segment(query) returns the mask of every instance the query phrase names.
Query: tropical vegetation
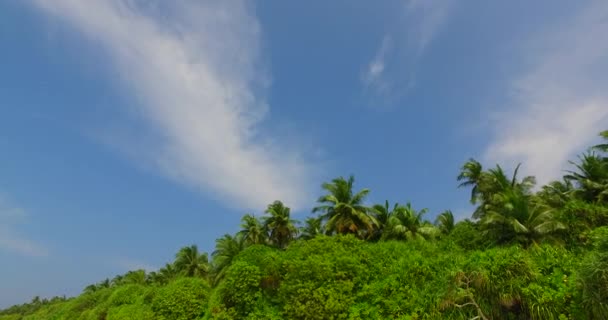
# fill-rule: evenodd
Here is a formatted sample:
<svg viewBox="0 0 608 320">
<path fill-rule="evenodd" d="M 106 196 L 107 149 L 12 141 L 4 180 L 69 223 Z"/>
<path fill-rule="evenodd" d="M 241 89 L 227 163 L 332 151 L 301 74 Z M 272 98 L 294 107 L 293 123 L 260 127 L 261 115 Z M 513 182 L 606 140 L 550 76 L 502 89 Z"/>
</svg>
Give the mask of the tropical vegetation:
<svg viewBox="0 0 608 320">
<path fill-rule="evenodd" d="M 247 214 L 241 219 L 240 231 L 219 237 L 210 256 L 193 245 L 180 248 L 173 261 L 156 271 L 135 270 L 85 287 L 79 297 L 34 298 L 29 302 L 0 311 L 0 320 L 69 319 L 410 319 L 608 319 L 608 130 L 600 134 L 605 143 L 591 147 L 571 163 L 571 167 L 560 180 L 538 187 L 533 176 L 519 177 L 520 164 L 510 173 L 499 165 L 487 168 L 473 158 L 465 162 L 457 178 L 460 187 L 470 189 L 470 202 L 476 207 L 469 219 L 460 220 L 449 210 L 437 213 L 432 223 L 427 209 L 386 201 L 376 204 L 367 201 L 371 191 L 365 188 L 356 189 L 354 176 L 340 177 L 322 185 L 322 193 L 309 216 L 301 223 L 293 218 L 290 208 L 280 200 L 270 203 L 262 215 Z"/>
</svg>

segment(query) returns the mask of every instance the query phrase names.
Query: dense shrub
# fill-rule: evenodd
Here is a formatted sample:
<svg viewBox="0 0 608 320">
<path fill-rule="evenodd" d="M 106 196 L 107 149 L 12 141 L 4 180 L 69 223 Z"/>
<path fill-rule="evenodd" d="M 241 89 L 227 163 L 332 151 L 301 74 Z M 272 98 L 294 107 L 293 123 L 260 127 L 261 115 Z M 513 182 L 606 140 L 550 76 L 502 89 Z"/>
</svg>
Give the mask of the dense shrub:
<svg viewBox="0 0 608 320">
<path fill-rule="evenodd" d="M 155 314 L 155 318 L 161 320 L 182 320 L 197 319 L 203 316 L 208 306 L 208 300 L 210 289 L 205 279 L 197 278 L 181 278 L 159 289 L 151 304 L 152 309 Z"/>
</svg>

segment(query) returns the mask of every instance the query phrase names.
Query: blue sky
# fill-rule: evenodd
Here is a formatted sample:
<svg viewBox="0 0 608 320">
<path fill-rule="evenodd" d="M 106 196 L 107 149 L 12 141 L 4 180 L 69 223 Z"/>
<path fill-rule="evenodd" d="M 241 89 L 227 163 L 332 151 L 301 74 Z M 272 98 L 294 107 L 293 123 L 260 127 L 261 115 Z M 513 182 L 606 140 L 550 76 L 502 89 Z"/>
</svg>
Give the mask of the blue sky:
<svg viewBox="0 0 608 320">
<path fill-rule="evenodd" d="M 33 296 L 73 295 L 89 284 L 134 268 L 156 269 L 172 259 L 179 247 L 193 243 L 210 252 L 217 237 L 237 231 L 242 213 L 262 213 L 265 205 L 278 198 L 293 208 L 296 218 L 305 219 L 319 194 L 321 183 L 337 176 L 355 174 L 358 186 L 371 188 L 370 203 L 390 200 L 430 209 L 429 219 L 444 209 L 451 209 L 461 218 L 469 216 L 468 190 L 458 190 L 455 178 L 462 163 L 473 156 L 489 166 L 499 162 L 509 168 L 522 161 L 525 174 L 535 174 L 541 184 L 560 176 L 569 161 L 593 142 L 608 122 L 608 4 L 604 1 L 510 1 L 506 2 L 433 0 L 357 1 L 254 1 L 218 1 L 60 0 L 0 1 L 0 284 L 0 307 L 28 300 Z"/>
</svg>

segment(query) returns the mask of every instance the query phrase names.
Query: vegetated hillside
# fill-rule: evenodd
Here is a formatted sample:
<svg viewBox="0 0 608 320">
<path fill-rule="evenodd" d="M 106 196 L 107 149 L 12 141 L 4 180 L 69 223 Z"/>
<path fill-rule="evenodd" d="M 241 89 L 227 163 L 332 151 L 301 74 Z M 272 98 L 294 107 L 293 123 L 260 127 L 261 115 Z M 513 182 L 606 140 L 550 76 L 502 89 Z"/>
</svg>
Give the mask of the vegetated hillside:
<svg viewBox="0 0 608 320">
<path fill-rule="evenodd" d="M 608 319 L 608 144 L 602 144 L 582 155 L 565 177 L 533 192 L 533 177 L 517 178 L 517 170 L 508 176 L 500 166 L 485 170 L 475 159 L 465 163 L 458 178 L 462 186 L 471 188 L 471 202 L 477 205 L 473 221 L 467 220 L 456 223 L 450 211 L 442 212 L 433 223 L 424 220 L 425 210 L 415 210 L 411 204 L 404 205 L 384 203 L 367 207 L 364 202 L 369 190 L 354 190 L 354 178 L 338 178 L 322 186 L 325 193 L 314 210 L 318 215 L 307 219 L 301 228 L 290 216 L 289 208 L 279 201 L 269 205 L 264 216 L 244 215 L 240 233 L 219 238 L 210 259 L 195 246 L 184 247 L 176 255 L 176 260 L 156 272 L 132 271 L 87 287 L 80 296 L 72 298 L 34 299 L 28 303 L 0 311 L 0 319 L 211 319 Z M 608 131 L 601 134 L 608 140 Z"/>
</svg>

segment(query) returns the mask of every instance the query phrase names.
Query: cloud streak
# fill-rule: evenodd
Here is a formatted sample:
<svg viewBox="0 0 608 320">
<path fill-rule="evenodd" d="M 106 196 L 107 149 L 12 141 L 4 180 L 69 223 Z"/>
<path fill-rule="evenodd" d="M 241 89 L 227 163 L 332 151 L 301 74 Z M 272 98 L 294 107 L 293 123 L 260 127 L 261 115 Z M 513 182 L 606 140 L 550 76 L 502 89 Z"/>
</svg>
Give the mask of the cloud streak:
<svg viewBox="0 0 608 320">
<path fill-rule="evenodd" d="M 381 46 L 373 59 L 369 64 L 362 76 L 362 80 L 365 86 L 374 90 L 380 94 L 388 94 L 390 90 L 390 85 L 384 74 L 387 62 L 387 56 L 391 51 L 393 39 L 388 35 L 383 38 Z"/>
<path fill-rule="evenodd" d="M 260 133 L 260 122 L 267 116 L 268 107 L 263 96 L 263 90 L 268 82 L 260 62 L 260 26 L 245 1 L 150 1 L 106 0 L 31 0 L 35 6 L 48 14 L 68 23 L 107 51 L 128 90 L 142 102 L 137 112 L 154 129 L 155 139 L 144 157 L 171 178 L 212 194 L 231 206 L 239 208 L 260 208 L 279 198 L 297 209 L 306 199 L 306 177 L 311 169 L 293 148 Z"/>
<path fill-rule="evenodd" d="M 399 29 L 385 35 L 375 56 L 366 66 L 361 77 L 361 82 L 366 90 L 370 90 L 381 98 L 390 99 L 403 94 L 412 88 L 415 83 L 415 68 L 418 61 L 429 45 L 440 31 L 448 19 L 452 4 L 452 0 L 405 0 L 404 5 L 404 24 L 399 24 Z M 407 75 L 404 79 L 403 74 Z"/>
<path fill-rule="evenodd" d="M 532 68 L 513 82 L 513 106 L 495 115 L 493 123 L 494 131 L 494 139 L 486 149 L 484 157 L 486 161 L 512 164 L 523 161 L 523 168 L 526 173 L 536 175 L 540 184 L 560 177 L 567 166 L 567 161 L 586 148 L 596 137 L 599 131 L 606 129 L 608 121 L 608 77 L 604 75 L 608 69 L 608 41 L 601 41 L 608 32 L 608 4 L 604 1 L 595 1 L 562 27 L 537 35 L 526 49 L 525 54 L 532 57 Z"/>
<path fill-rule="evenodd" d="M 435 37 L 447 20 L 452 4 L 452 0 L 410 0 L 406 2 L 406 7 L 409 35 L 414 42 L 418 55 L 422 54 Z"/>
<path fill-rule="evenodd" d="M 0 196 L 0 250 L 25 256 L 36 257 L 43 257 L 48 255 L 48 250 L 40 245 L 32 241 L 18 232 L 16 230 L 15 226 L 27 220 L 27 216 L 26 212 L 23 208 L 16 206 L 8 201 L 5 197 Z"/>
</svg>

